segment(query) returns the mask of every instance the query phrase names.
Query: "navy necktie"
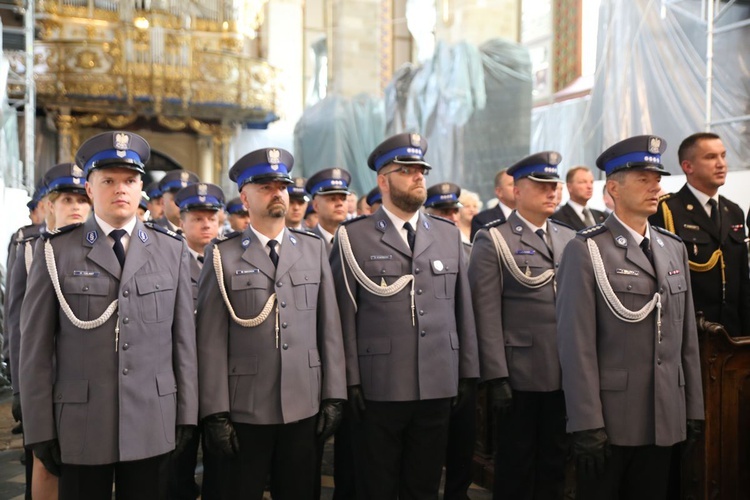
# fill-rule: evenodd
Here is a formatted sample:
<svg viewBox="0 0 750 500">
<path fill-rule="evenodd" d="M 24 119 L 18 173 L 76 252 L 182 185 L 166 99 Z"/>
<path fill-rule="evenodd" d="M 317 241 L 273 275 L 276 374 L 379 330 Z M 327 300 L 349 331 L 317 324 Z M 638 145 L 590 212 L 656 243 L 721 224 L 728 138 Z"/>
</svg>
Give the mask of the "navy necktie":
<svg viewBox="0 0 750 500">
<path fill-rule="evenodd" d="M 413 253 L 415 243 L 415 239 L 416 235 L 415 231 L 412 226 L 409 222 L 406 222 L 403 227 L 407 232 L 407 241 L 410 249 Z"/>
<path fill-rule="evenodd" d="M 279 256 L 276 250 L 276 247 L 278 243 L 276 240 L 268 240 L 270 241 L 266 244 L 269 248 L 269 256 L 275 268 L 276 266 L 277 268 L 279 257 Z"/>
<path fill-rule="evenodd" d="M 541 239 L 544 243 L 548 250 L 550 250 L 550 248 L 547 242 L 546 236 L 544 230 L 540 228 L 541 229 L 537 229 L 535 232 Z"/>
<path fill-rule="evenodd" d="M 714 225 L 718 228 L 720 227 L 720 214 L 718 204 L 716 200 L 711 198 L 707 201 L 711 207 L 711 212 L 710 217 Z"/>
<path fill-rule="evenodd" d="M 123 229 L 114 229 L 109 234 L 114 240 L 113 250 L 122 269 L 124 266 L 126 256 L 124 247 L 122 243 L 121 238 L 128 232 Z"/>
<path fill-rule="evenodd" d="M 650 243 L 648 238 L 644 238 L 639 245 L 642 250 L 652 265 L 653 267 L 653 256 L 652 252 L 650 248 Z"/>
</svg>

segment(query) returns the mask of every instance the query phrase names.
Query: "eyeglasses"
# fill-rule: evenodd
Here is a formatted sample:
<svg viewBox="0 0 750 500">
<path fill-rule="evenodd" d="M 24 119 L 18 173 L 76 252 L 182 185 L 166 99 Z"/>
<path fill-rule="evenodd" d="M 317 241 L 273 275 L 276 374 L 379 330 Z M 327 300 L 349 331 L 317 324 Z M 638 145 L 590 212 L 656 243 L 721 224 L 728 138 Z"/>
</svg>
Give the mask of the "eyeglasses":
<svg viewBox="0 0 750 500">
<path fill-rule="evenodd" d="M 402 165 L 397 168 L 388 172 L 383 173 L 382 175 L 388 175 L 396 172 L 406 176 L 413 176 L 418 173 L 424 176 L 429 175 L 430 170 L 426 167 L 422 165 Z"/>
</svg>

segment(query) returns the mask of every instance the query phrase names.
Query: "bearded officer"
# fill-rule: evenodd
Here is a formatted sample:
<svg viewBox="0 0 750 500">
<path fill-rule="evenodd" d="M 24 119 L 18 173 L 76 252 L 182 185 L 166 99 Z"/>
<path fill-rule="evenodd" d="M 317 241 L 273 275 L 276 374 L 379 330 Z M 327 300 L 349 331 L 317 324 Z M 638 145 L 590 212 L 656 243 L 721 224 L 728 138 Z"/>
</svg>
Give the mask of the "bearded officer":
<svg viewBox="0 0 750 500">
<path fill-rule="evenodd" d="M 576 235 L 571 228 L 549 219 L 556 207 L 556 190 L 560 180 L 556 171 L 561 159 L 559 152 L 547 151 L 526 157 L 507 170 L 513 178 L 516 208 L 507 219 L 488 224 L 476 234 L 469 271 L 481 358 L 482 379 L 487 381 L 490 404 L 497 422 L 494 486 L 494 498 L 535 499 L 562 499 L 566 451 L 565 408 L 556 340 L 558 333 L 555 314 L 556 295 L 555 274 L 566 244 Z"/>
<path fill-rule="evenodd" d="M 665 499 L 672 445 L 686 439 L 696 441 L 702 428 L 704 413 L 697 334 L 690 283 L 687 251 L 677 236 L 648 223 L 648 217 L 657 211 L 660 176 L 668 174 L 660 163 L 666 142 L 657 136 L 637 136 L 613 145 L 597 159 L 597 166 L 607 173 L 607 189 L 615 202 L 615 211 L 604 223 L 582 231 L 568 245 L 563 255 L 558 276 L 558 342 L 568 418 L 568 431 L 573 433 L 573 449 L 577 459 L 577 499 Z"/>
<path fill-rule="evenodd" d="M 347 221 L 340 226 L 330 259 L 336 282 L 345 343 L 350 404 L 356 419 L 361 420 L 361 440 L 355 435 L 355 456 L 363 463 L 357 463 L 358 498 L 388 499 L 403 498 L 436 498 L 444 459 L 452 399 L 464 394 L 479 374 L 475 331 L 470 295 L 459 230 L 450 222 L 422 214 L 419 209 L 426 199 L 425 177 L 431 166 L 423 159 L 428 144 L 419 134 L 399 134 L 384 141 L 369 155 L 368 164 L 376 172 L 383 202 L 382 207 L 372 215 Z"/>
<path fill-rule="evenodd" d="M 330 168 L 319 171 L 308 179 L 305 188 L 312 198 L 312 205 L 318 216 L 318 224 L 311 231 L 323 239 L 330 255 L 333 245 L 334 235 L 339 225 L 347 219 L 347 197 L 350 193 L 349 188 L 351 181 L 351 176 L 349 172 L 340 168 Z"/>
<path fill-rule="evenodd" d="M 156 225 L 137 221 L 136 212 L 142 187 L 141 177 L 151 149 L 137 134 L 117 131 L 100 134 L 87 140 L 78 150 L 75 161 L 85 171 L 87 193 L 92 200 L 95 215 L 82 224 L 60 229 L 36 247 L 21 319 L 21 393 L 30 395 L 22 400 L 27 437 L 36 455 L 51 472 L 60 473 L 59 492 L 61 499 L 111 499 L 113 479 L 118 499 L 162 499 L 165 492 L 168 453 L 184 444 L 197 420 L 197 368 L 187 247 L 182 239 Z"/>
<path fill-rule="evenodd" d="M 159 182 L 158 188 L 161 194 L 162 217 L 154 219 L 154 222 L 174 232 L 181 233 L 180 220 L 180 210 L 175 200 L 175 196 L 178 191 L 192 184 L 199 182 L 198 176 L 194 173 L 179 169 L 169 171 Z"/>
<path fill-rule="evenodd" d="M 316 439 L 324 440 L 333 433 L 340 419 L 343 401 L 346 397 L 343 347 L 340 323 L 327 253 L 323 241 L 313 234 L 284 227 L 293 157 L 286 150 L 270 148 L 255 151 L 242 157 L 230 170 L 230 178 L 237 183 L 242 200 L 250 214 L 251 224 L 245 232 L 231 234 L 215 242 L 208 250 L 199 288 L 197 326 L 199 351 L 201 400 L 200 408 L 208 450 L 231 459 L 225 469 L 226 494 L 231 498 L 261 499 L 269 473 L 272 497 L 282 499 L 309 499 L 313 496 Z"/>
</svg>

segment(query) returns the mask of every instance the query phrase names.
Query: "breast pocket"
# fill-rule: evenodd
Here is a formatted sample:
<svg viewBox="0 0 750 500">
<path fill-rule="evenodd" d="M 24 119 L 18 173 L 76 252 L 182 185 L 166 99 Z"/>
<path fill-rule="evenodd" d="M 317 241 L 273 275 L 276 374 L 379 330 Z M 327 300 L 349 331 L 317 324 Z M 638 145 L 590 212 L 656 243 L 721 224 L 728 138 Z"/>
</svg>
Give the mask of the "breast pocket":
<svg viewBox="0 0 750 500">
<path fill-rule="evenodd" d="M 436 259 L 430 261 L 430 266 L 432 271 L 435 297 L 439 299 L 451 299 L 455 296 L 455 292 L 458 269 L 458 259 Z"/>
<path fill-rule="evenodd" d="M 643 276 L 617 275 L 610 275 L 609 278 L 613 290 L 622 304 L 627 308 L 634 311 L 639 309 L 645 305 L 653 296 L 655 292 L 655 286 L 650 278 Z"/>
<path fill-rule="evenodd" d="M 254 317 L 262 309 L 269 295 L 268 289 L 270 285 L 270 280 L 264 275 L 258 272 L 250 274 L 236 275 L 231 277 L 231 301 L 237 315 L 244 318 Z"/>
<path fill-rule="evenodd" d="M 142 320 L 145 323 L 159 323 L 171 318 L 174 310 L 174 279 L 169 272 L 156 272 L 143 275 L 139 275 L 135 276 L 136 287 L 138 295 Z"/>
<path fill-rule="evenodd" d="M 664 314 L 671 314 L 675 321 L 679 322 L 683 321 L 685 302 L 685 294 L 687 290 L 687 285 L 685 277 L 682 273 L 676 275 L 668 276 L 667 281 L 670 294 L 669 295 L 669 302 L 665 311 Z"/>
<path fill-rule="evenodd" d="M 683 240 L 687 247 L 689 255 L 691 259 L 706 260 L 710 257 L 713 252 L 714 244 L 713 246 L 711 236 L 707 233 L 699 229 L 690 229 L 683 227 L 678 229 L 679 231 L 679 235 Z"/>
<path fill-rule="evenodd" d="M 383 260 L 381 261 L 367 261 L 364 263 L 363 270 L 370 280 L 380 286 L 387 286 L 393 284 L 404 272 L 401 262 L 390 260 Z M 387 301 L 400 300 L 402 294 L 408 293 L 408 287 L 399 293 L 392 296 L 378 296 L 380 300 Z"/>
<path fill-rule="evenodd" d="M 105 310 L 111 301 L 108 296 L 110 281 L 109 277 L 93 276 L 69 276 L 65 278 L 63 285 L 63 292 L 74 314 L 78 319 L 85 320 L 90 320 L 98 318 Z"/>
<path fill-rule="evenodd" d="M 309 310 L 317 308 L 318 291 L 320 279 L 319 272 L 315 270 L 299 270 L 290 272 L 290 278 L 292 283 L 295 305 L 298 310 Z"/>
</svg>

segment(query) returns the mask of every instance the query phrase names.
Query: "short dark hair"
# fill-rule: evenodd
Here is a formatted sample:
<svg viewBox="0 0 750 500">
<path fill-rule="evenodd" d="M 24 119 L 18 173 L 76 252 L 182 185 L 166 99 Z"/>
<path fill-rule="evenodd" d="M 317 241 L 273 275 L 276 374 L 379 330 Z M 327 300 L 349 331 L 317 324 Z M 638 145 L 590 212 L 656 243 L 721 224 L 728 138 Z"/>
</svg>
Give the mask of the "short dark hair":
<svg viewBox="0 0 750 500">
<path fill-rule="evenodd" d="M 683 140 L 678 149 L 678 159 L 680 164 L 689 158 L 692 149 L 700 140 L 721 139 L 719 135 L 709 132 L 699 132 L 689 136 Z"/>
<path fill-rule="evenodd" d="M 575 175 L 578 171 L 585 171 L 592 172 L 590 171 L 592 170 L 585 166 L 577 166 L 573 167 L 569 170 L 568 171 L 566 175 L 566 183 L 571 183 Z"/>
</svg>

